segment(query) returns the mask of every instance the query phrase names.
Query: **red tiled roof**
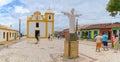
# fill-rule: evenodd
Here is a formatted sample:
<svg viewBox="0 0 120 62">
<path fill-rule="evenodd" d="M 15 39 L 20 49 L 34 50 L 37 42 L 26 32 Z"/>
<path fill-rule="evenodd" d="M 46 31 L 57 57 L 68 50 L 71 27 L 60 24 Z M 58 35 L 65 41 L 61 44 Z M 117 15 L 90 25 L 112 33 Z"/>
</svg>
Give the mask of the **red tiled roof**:
<svg viewBox="0 0 120 62">
<path fill-rule="evenodd" d="M 113 23 L 115 24 L 109 23 L 105 23 L 107 24 L 96 24 L 90 25 L 86 27 L 80 28 L 83 29 L 96 29 L 99 28 L 97 29 L 104 28 L 120 28 L 120 23 L 115 23 L 117 24 Z"/>
</svg>

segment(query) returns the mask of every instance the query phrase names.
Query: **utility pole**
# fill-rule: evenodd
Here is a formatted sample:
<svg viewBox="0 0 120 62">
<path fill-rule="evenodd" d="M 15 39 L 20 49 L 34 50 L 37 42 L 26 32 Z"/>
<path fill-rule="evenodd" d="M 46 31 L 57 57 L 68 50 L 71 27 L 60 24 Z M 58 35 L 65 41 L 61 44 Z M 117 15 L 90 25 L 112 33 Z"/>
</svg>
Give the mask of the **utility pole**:
<svg viewBox="0 0 120 62">
<path fill-rule="evenodd" d="M 76 33 L 78 30 L 78 18 L 76 21 Z"/>
<path fill-rule="evenodd" d="M 78 39 L 78 18 L 76 21 L 76 31 L 77 41 Z"/>
<path fill-rule="evenodd" d="M 21 19 L 19 19 L 19 40 L 21 36 Z"/>
<path fill-rule="evenodd" d="M 9 26 L 12 28 L 12 25 Z"/>
</svg>

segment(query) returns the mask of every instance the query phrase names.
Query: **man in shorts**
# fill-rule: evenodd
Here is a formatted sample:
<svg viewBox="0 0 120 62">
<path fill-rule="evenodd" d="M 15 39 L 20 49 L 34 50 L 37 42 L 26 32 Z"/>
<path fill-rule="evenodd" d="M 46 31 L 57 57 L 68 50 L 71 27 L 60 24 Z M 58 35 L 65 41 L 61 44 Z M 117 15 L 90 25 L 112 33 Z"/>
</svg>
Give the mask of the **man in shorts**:
<svg viewBox="0 0 120 62">
<path fill-rule="evenodd" d="M 108 36 L 104 33 L 103 32 L 102 39 L 102 40 L 104 47 L 103 47 L 105 51 L 108 51 Z"/>
<path fill-rule="evenodd" d="M 102 41 L 102 37 L 99 33 L 95 38 L 96 44 L 96 52 L 100 52 L 101 45 Z"/>
</svg>

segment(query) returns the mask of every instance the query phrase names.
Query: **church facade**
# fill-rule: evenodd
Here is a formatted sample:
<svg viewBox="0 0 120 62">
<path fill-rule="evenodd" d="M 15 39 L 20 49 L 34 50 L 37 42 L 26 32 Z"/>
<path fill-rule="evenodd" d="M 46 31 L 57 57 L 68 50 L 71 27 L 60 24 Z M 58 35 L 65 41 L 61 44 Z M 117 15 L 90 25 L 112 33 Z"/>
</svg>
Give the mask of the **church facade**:
<svg viewBox="0 0 120 62">
<path fill-rule="evenodd" d="M 54 37 L 54 13 L 50 10 L 52 9 L 48 9 L 44 14 L 43 16 L 41 13 L 42 12 L 37 11 L 33 13 L 34 14 L 29 17 L 27 17 L 27 38 L 35 38 L 35 35 L 39 34 L 41 38 L 46 38 L 50 35 L 52 34 Z"/>
</svg>

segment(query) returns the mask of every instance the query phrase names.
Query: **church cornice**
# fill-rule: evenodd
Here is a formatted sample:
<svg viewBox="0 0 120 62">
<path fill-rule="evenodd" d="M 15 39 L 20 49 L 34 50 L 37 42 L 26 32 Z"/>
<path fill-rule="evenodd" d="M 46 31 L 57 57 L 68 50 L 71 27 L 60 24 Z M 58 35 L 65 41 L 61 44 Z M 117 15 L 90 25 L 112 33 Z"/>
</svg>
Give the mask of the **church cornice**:
<svg viewBox="0 0 120 62">
<path fill-rule="evenodd" d="M 27 20 L 27 22 L 54 22 L 54 20 L 49 21 L 39 20 Z"/>
</svg>

